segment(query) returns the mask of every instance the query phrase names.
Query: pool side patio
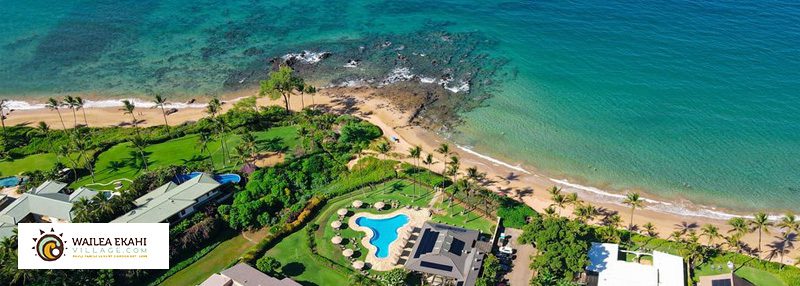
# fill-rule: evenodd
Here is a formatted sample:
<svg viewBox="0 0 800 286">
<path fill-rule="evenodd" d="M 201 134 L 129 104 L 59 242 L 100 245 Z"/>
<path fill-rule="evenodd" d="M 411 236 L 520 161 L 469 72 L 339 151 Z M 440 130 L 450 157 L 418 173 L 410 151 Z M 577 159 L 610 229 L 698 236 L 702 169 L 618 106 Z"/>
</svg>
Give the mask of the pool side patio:
<svg viewBox="0 0 800 286">
<path fill-rule="evenodd" d="M 386 271 L 403 267 L 398 261 L 411 234 L 414 229 L 419 229 L 426 221 L 430 219 L 430 210 L 426 208 L 417 209 L 409 208 L 403 208 L 390 213 L 384 214 L 373 214 L 365 212 L 359 212 L 350 217 L 348 221 L 348 226 L 354 230 L 366 233 L 361 242 L 364 247 L 368 250 L 368 254 L 366 255 L 365 262 L 369 264 L 371 269 L 379 271 Z M 390 218 L 402 214 L 408 216 L 408 222 L 401 227 L 397 229 L 398 238 L 389 244 L 389 255 L 385 258 L 379 258 L 376 256 L 377 252 L 377 247 L 369 243 L 374 234 L 370 228 L 359 226 L 356 222 L 357 219 L 363 217 L 374 219 L 380 219 Z"/>
</svg>

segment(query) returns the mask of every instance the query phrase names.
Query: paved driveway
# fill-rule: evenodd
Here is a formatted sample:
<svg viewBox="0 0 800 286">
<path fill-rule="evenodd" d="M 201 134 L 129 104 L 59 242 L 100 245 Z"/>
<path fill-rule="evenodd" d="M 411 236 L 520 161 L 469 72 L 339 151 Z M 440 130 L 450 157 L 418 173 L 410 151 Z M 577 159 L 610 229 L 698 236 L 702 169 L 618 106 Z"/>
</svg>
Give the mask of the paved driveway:
<svg viewBox="0 0 800 286">
<path fill-rule="evenodd" d="M 516 229 L 506 228 L 504 233 L 511 235 L 510 243 L 511 247 L 515 249 L 516 258 L 513 260 L 511 272 L 506 274 L 505 278 L 509 280 L 511 286 L 528 286 L 532 277 L 533 271 L 529 267 L 531 260 L 531 256 L 535 254 L 536 252 L 535 248 L 531 245 L 521 245 L 517 243 L 517 238 L 522 234 L 522 230 Z"/>
</svg>

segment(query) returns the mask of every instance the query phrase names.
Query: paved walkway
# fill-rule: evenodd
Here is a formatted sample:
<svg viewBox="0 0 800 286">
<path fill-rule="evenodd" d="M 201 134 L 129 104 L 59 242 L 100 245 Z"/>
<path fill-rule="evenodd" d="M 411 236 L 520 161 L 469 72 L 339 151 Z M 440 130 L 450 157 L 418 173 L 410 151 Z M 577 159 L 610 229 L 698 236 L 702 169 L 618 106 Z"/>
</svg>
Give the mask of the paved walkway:
<svg viewBox="0 0 800 286">
<path fill-rule="evenodd" d="M 533 271 L 528 267 L 532 261 L 530 257 L 536 253 L 535 249 L 531 244 L 521 245 L 517 243 L 517 238 L 522 234 L 522 230 L 516 229 L 506 228 L 504 233 L 511 235 L 510 244 L 516 251 L 516 258 L 513 262 L 511 271 L 504 276 L 509 280 L 511 286 L 528 286 L 532 277 Z"/>
</svg>

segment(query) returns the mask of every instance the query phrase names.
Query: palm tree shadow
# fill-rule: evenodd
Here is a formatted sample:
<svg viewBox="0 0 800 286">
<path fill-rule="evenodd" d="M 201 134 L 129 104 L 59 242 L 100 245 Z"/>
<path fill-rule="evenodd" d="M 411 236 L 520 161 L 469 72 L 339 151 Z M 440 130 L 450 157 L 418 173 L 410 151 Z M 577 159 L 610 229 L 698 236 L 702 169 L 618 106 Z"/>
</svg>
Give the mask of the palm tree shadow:
<svg viewBox="0 0 800 286">
<path fill-rule="evenodd" d="M 194 154 L 191 158 L 187 159 L 181 159 L 181 160 L 184 165 L 187 164 L 199 162 L 204 162 L 202 161 L 208 160 L 209 156 L 203 155 Z"/>
<path fill-rule="evenodd" d="M 274 138 L 270 138 L 258 140 L 256 141 L 256 145 L 258 149 L 267 151 L 283 153 L 288 151 L 288 147 L 284 143 L 282 138 L 276 137 Z"/>
<path fill-rule="evenodd" d="M 693 222 L 689 223 L 685 221 L 681 221 L 683 222 L 673 225 L 680 231 L 684 234 L 693 230 L 695 230 L 700 226 L 695 222 Z"/>
</svg>

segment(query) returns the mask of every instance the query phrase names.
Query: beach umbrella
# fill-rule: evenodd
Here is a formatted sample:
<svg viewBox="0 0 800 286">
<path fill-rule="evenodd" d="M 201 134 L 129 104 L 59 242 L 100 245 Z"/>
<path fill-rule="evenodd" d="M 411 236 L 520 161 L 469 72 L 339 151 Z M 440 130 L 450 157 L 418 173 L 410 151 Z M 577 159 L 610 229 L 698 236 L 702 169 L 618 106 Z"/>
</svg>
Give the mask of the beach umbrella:
<svg viewBox="0 0 800 286">
<path fill-rule="evenodd" d="M 360 261 L 354 261 L 352 265 L 354 269 L 360 270 L 364 268 L 365 265 L 364 262 L 359 260 Z"/>
<path fill-rule="evenodd" d="M 359 200 L 356 200 L 352 202 L 352 206 L 355 208 L 360 208 L 363 204 L 363 202 Z"/>
<path fill-rule="evenodd" d="M 342 242 L 343 238 L 340 236 L 335 236 L 331 238 L 331 242 L 338 245 L 339 244 Z"/>
<path fill-rule="evenodd" d="M 337 214 L 341 216 L 345 216 L 348 212 L 348 210 L 343 208 L 337 211 Z"/>
<path fill-rule="evenodd" d="M 335 229 L 339 229 L 342 225 L 343 224 L 339 221 L 334 221 L 331 223 L 331 227 Z"/>
<path fill-rule="evenodd" d="M 349 258 L 350 257 L 354 254 L 354 251 L 351 249 L 345 249 L 344 251 L 343 249 L 342 255 Z"/>
<path fill-rule="evenodd" d="M 385 207 L 385 203 L 379 201 L 374 204 L 374 207 L 378 210 L 380 210 L 384 208 Z"/>
</svg>

